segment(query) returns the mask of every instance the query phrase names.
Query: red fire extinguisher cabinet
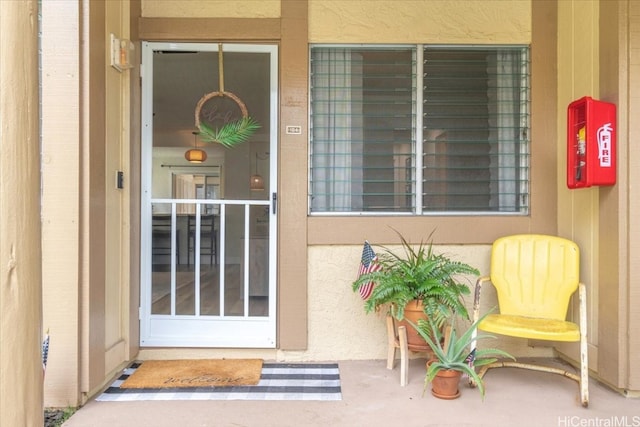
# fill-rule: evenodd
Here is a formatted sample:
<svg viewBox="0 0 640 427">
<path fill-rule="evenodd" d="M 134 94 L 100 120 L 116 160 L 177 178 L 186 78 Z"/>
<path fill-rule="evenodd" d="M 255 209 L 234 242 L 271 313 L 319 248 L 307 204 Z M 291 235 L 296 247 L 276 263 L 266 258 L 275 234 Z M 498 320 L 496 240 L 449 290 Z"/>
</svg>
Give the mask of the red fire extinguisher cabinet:
<svg viewBox="0 0 640 427">
<path fill-rule="evenodd" d="M 613 185 L 616 181 L 616 108 L 614 104 L 596 100 L 586 96 L 569 104 L 568 109 L 567 136 L 567 186 L 571 189 L 598 186 Z"/>
</svg>

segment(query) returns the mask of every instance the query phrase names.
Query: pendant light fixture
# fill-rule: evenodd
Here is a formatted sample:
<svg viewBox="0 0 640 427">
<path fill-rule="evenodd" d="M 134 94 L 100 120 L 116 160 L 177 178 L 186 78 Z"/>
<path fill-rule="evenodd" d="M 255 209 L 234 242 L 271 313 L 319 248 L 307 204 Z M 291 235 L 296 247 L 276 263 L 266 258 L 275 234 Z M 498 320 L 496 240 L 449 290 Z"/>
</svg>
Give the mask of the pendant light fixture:
<svg viewBox="0 0 640 427">
<path fill-rule="evenodd" d="M 192 163 L 203 163 L 207 158 L 207 154 L 204 150 L 197 148 L 197 136 L 199 132 L 194 131 L 194 145 L 195 148 L 193 148 L 185 152 L 185 159 Z"/>
<path fill-rule="evenodd" d="M 264 180 L 262 176 L 258 174 L 258 155 L 256 152 L 255 157 L 255 174 L 251 175 L 250 180 L 250 190 L 253 191 L 262 191 L 265 189 L 264 184 Z"/>
</svg>

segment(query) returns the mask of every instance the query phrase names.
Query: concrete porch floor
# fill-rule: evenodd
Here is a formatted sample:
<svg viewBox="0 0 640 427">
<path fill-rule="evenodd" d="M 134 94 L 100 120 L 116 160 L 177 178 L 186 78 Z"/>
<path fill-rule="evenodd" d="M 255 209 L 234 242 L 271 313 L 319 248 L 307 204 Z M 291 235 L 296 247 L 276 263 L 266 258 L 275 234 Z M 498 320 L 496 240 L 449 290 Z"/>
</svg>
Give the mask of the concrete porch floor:
<svg viewBox="0 0 640 427">
<path fill-rule="evenodd" d="M 398 361 L 394 370 L 387 370 L 385 361 L 339 361 L 342 391 L 342 401 L 169 401 L 101 402 L 91 400 L 71 417 L 63 427 L 164 427 L 245 426 L 249 427 L 316 426 L 388 426 L 401 424 L 408 427 L 443 426 L 476 426 L 499 427 L 503 426 L 562 427 L 603 426 L 640 427 L 640 399 L 626 397 L 590 378 L 590 406 L 584 409 L 579 402 L 579 388 L 576 382 L 558 375 L 507 368 L 495 369 L 488 372 L 485 378 L 486 394 L 483 402 L 478 391 L 461 384 L 461 398 L 449 401 L 437 399 L 428 390 L 423 395 L 424 359 L 412 359 L 409 365 L 409 385 L 400 387 Z"/>
</svg>

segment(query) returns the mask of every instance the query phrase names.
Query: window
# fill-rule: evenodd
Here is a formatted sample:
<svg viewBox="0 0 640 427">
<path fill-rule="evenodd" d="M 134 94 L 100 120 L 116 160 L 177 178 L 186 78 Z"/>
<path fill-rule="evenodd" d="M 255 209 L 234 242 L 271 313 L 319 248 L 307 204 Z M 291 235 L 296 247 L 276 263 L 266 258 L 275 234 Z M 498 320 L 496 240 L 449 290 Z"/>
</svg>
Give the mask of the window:
<svg viewBox="0 0 640 427">
<path fill-rule="evenodd" d="M 405 214 L 482 213 L 528 214 L 529 205 L 529 70 L 528 47 L 441 47 L 419 46 L 385 47 L 315 46 L 311 48 L 310 213 L 315 214 L 359 214 L 392 213 Z"/>
</svg>

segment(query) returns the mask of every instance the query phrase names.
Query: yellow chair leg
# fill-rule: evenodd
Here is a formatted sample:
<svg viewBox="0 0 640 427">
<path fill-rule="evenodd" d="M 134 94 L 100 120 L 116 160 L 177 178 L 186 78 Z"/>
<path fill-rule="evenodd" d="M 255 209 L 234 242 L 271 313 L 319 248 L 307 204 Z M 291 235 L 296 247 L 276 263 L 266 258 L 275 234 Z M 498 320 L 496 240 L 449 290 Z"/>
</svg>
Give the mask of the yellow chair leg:
<svg viewBox="0 0 640 427">
<path fill-rule="evenodd" d="M 489 369 L 502 367 L 517 368 L 557 374 L 568 378 L 580 383 L 580 377 L 574 373 L 558 368 L 525 363 L 508 361 L 499 361 L 482 367 L 477 374 L 481 379 Z"/>
<path fill-rule="evenodd" d="M 558 374 L 576 381 L 579 385 L 580 389 L 580 399 L 583 407 L 588 407 L 589 399 L 589 390 L 588 392 L 589 380 L 587 326 L 586 291 L 586 286 L 580 282 L 579 287 L 580 333 L 580 375 L 558 368 L 522 363 L 518 362 L 502 361 L 483 366 L 477 373 L 481 379 L 489 369 L 501 367 L 509 367 L 526 369 L 543 372 Z M 476 386 L 470 380 L 470 386 Z"/>
<path fill-rule="evenodd" d="M 581 374 L 580 378 L 581 400 L 582 407 L 587 407 L 589 399 L 588 385 L 589 379 L 589 375 L 587 333 L 587 318 L 586 295 L 586 287 L 583 283 L 579 284 L 580 323 L 580 362 Z"/>
<path fill-rule="evenodd" d="M 581 366 L 581 371 L 580 375 L 568 371 L 560 368 L 517 362 L 507 361 L 500 361 L 488 365 L 482 366 L 478 372 L 478 377 L 483 378 L 489 369 L 505 367 L 512 368 L 517 368 L 557 374 L 576 381 L 580 387 L 581 401 L 583 407 L 588 407 L 588 369 L 585 364 Z M 474 387 L 476 385 L 470 381 L 470 386 Z"/>
</svg>

